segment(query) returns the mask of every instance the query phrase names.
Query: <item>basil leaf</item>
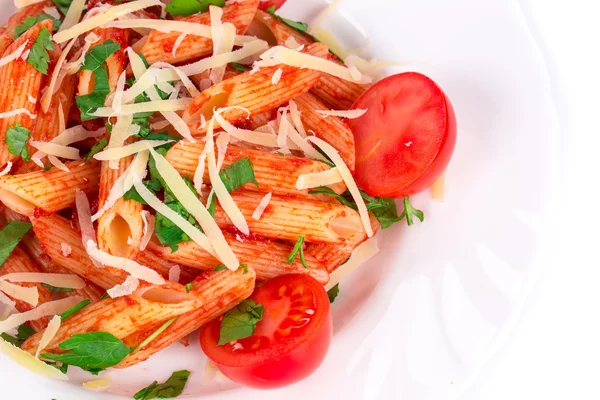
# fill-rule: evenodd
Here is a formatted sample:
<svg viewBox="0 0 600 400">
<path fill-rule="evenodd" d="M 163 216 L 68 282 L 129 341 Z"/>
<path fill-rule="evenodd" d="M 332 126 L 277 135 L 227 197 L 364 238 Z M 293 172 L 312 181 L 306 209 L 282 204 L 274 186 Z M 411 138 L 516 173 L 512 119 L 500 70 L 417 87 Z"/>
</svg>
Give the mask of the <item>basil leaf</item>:
<svg viewBox="0 0 600 400">
<path fill-rule="evenodd" d="M 28 325 L 24 323 L 17 328 L 17 333 L 16 337 L 14 337 L 5 333 L 0 334 L 0 337 L 6 341 L 18 347 L 21 347 L 22 343 L 30 337 L 36 333 L 36 331 Z"/>
<path fill-rule="evenodd" d="M 84 157 L 84 161 L 86 162 L 90 160 L 93 156 L 103 150 L 108 144 L 108 139 L 106 138 L 102 138 L 93 146 L 88 154 Z"/>
<path fill-rule="evenodd" d="M 50 59 L 48 52 L 48 50 L 54 50 L 54 45 L 52 41 L 52 36 L 46 27 L 42 27 L 30 51 L 27 61 L 35 69 L 39 72 L 45 75 L 48 71 L 48 66 Z"/>
<path fill-rule="evenodd" d="M 244 157 L 222 170 L 219 174 L 223 183 L 228 191 L 230 193 L 247 183 L 252 182 L 258 187 L 258 183 L 256 180 L 252 163 L 248 157 Z"/>
<path fill-rule="evenodd" d="M 63 321 L 65 320 L 79 311 L 85 307 L 90 304 L 90 299 L 85 299 L 70 309 L 60 314 L 61 320 Z"/>
<path fill-rule="evenodd" d="M 52 292 L 59 293 L 69 293 L 74 291 L 74 289 L 70 288 L 65 288 L 55 287 L 51 285 L 44 283 L 42 283 L 42 285 Z"/>
<path fill-rule="evenodd" d="M 19 37 L 30 28 L 42 21 L 47 19 L 51 19 L 53 23 L 53 32 L 56 32 L 60 27 L 63 21 L 57 19 L 50 15 L 45 13 L 42 13 L 37 16 L 33 16 L 25 18 L 22 23 L 16 26 L 13 35 L 13 39 L 17 39 Z"/>
<path fill-rule="evenodd" d="M 251 70 L 251 68 L 245 65 L 233 62 L 230 63 L 230 64 L 232 68 L 233 68 L 238 71 L 242 72 L 246 72 Z"/>
<path fill-rule="evenodd" d="M 107 59 L 111 55 L 115 52 L 120 49 L 120 45 L 109 39 L 99 45 L 93 47 L 86 53 L 84 63 L 80 70 L 85 70 L 96 71 Z"/>
<path fill-rule="evenodd" d="M 111 334 L 104 332 L 91 332 L 83 334 L 75 334 L 69 339 L 59 344 L 59 349 L 69 351 L 62 354 L 43 354 L 43 357 L 50 360 L 59 361 L 72 366 L 77 366 L 89 372 L 96 373 L 105 369 L 116 365 L 121 361 L 129 354 L 131 349 L 120 340 Z"/>
<path fill-rule="evenodd" d="M 32 226 L 30 222 L 11 221 L 6 224 L 4 228 L 0 232 L 0 268 L 11 254 L 24 236 L 31 230 Z"/>
<path fill-rule="evenodd" d="M 188 235 L 170 220 L 162 214 L 157 213 L 155 223 L 155 233 L 161 245 L 170 247 L 173 253 L 178 250 L 178 244 L 182 242 L 188 242 L 191 240 Z M 190 215 L 180 202 L 176 201 L 165 204 L 174 211 L 176 212 L 198 229 L 200 228 L 194 217 Z"/>
<path fill-rule="evenodd" d="M 207 11 L 210 5 L 215 5 L 221 7 L 225 7 L 225 0 L 173 0 L 166 6 L 165 11 L 173 16 L 187 16 L 198 13 Z"/>
<path fill-rule="evenodd" d="M 225 314 L 221 326 L 219 340 L 217 345 L 223 345 L 233 341 L 249 337 L 253 335 L 257 323 L 262 320 L 263 306 L 250 299 L 244 300 L 237 306 Z"/>
<path fill-rule="evenodd" d="M 103 107 L 105 103 L 107 95 L 110 93 L 107 70 L 106 66 L 103 65 L 94 71 L 94 87 L 93 92 L 85 95 L 76 96 L 76 103 L 81 113 L 81 120 L 85 121 L 99 118 L 89 114 L 96 111 L 98 107 Z"/>
<path fill-rule="evenodd" d="M 70 6 L 72 2 L 72 0 L 53 0 L 54 3 L 64 16 L 65 15 L 66 15 Z"/>
<path fill-rule="evenodd" d="M 327 292 L 330 303 L 333 303 L 337 297 L 339 293 L 339 283 L 334 286 Z"/>
<path fill-rule="evenodd" d="M 149 400 L 159 398 L 174 398 L 180 395 L 184 389 L 190 374 L 188 370 L 175 371 L 168 380 L 161 384 L 158 384 L 158 381 L 155 381 L 147 387 L 137 392 L 133 397 L 136 400 Z"/>
<path fill-rule="evenodd" d="M 30 135 L 30 130 L 22 126 L 17 122 L 7 130 L 5 141 L 7 148 L 10 153 L 14 155 L 19 156 L 25 161 L 30 161 L 30 156 L 29 152 L 27 148 L 27 143 L 29 139 Z"/>
<path fill-rule="evenodd" d="M 304 236 L 299 236 L 297 241 L 292 251 L 286 260 L 289 264 L 294 264 L 297 255 L 301 256 L 300 257 L 301 263 L 305 268 L 309 268 L 306 262 L 304 257 L 303 248 L 304 240 L 305 240 Z"/>
<path fill-rule="evenodd" d="M 228 268 L 224 265 L 220 265 L 215 267 L 214 267 L 213 271 L 220 271 L 225 270 Z"/>
</svg>

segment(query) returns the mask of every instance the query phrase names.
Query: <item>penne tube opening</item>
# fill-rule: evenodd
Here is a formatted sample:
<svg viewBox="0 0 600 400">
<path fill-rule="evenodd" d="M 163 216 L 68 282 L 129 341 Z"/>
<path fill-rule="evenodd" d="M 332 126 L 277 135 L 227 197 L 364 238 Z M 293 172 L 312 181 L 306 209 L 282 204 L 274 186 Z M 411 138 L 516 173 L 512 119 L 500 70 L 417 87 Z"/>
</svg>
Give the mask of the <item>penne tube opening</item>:
<svg viewBox="0 0 600 400">
<path fill-rule="evenodd" d="M 5 206 L 14 211 L 20 214 L 28 216 L 33 216 L 35 209 L 35 205 L 19 196 L 3 189 L 0 189 L 0 200 Z"/>
<path fill-rule="evenodd" d="M 357 213 L 353 213 L 334 217 L 330 222 L 330 228 L 333 232 L 342 237 L 347 238 L 355 235 L 359 232 L 363 231 L 362 223 L 360 217 Z"/>
<path fill-rule="evenodd" d="M 215 109 L 223 108 L 227 105 L 231 92 L 222 92 L 210 96 L 205 93 L 200 95 L 204 97 L 204 101 L 200 100 L 200 103 L 194 104 L 194 110 L 190 107 L 184 114 L 184 118 L 188 124 L 199 121 L 201 115 L 203 115 L 207 121 L 212 118 Z"/>
<path fill-rule="evenodd" d="M 144 291 L 141 295 L 142 298 L 149 301 L 166 304 L 177 304 L 193 300 L 193 298 L 191 295 L 172 289 L 156 286 L 157 287 L 152 287 Z"/>
<path fill-rule="evenodd" d="M 104 250 L 115 256 L 119 257 L 128 258 L 137 252 L 135 245 L 131 239 L 137 236 L 132 234 L 132 230 L 130 225 L 123 217 L 118 214 L 108 214 L 101 221 L 98 228 L 99 236 L 104 237 L 104 244 L 107 248 Z"/>
</svg>

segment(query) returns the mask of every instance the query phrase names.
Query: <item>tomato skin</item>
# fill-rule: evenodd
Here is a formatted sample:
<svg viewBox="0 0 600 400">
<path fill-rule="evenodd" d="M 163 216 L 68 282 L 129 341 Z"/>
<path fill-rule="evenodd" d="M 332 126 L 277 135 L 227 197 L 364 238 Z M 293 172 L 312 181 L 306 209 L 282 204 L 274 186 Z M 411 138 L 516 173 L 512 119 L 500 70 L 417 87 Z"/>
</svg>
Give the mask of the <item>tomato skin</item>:
<svg viewBox="0 0 600 400">
<path fill-rule="evenodd" d="M 353 104 L 352 109 L 368 109 L 362 117 L 347 121 L 355 136 L 357 155 L 355 178 L 357 184 L 371 196 L 390 197 L 396 198 L 409 196 L 429 188 L 445 170 L 452 156 L 456 143 L 457 129 L 455 112 L 448 97 L 436 83 L 422 74 L 412 72 L 394 75 L 384 79 L 372 86 Z"/>
<path fill-rule="evenodd" d="M 271 333 L 281 326 L 280 321 L 282 307 L 278 307 L 277 300 L 272 300 L 283 285 L 292 288 L 302 286 L 312 292 L 311 311 L 309 321 L 300 327 L 293 330 L 293 334 L 283 340 L 272 338 L 268 347 L 242 352 L 229 351 L 232 345 L 217 346 L 221 322 L 220 318 L 215 319 L 202 327 L 200 331 L 200 344 L 205 353 L 224 375 L 235 382 L 257 389 L 272 389 L 282 387 L 299 381 L 311 375 L 320 365 L 324 359 L 330 346 L 333 330 L 329 299 L 322 285 L 309 275 L 291 274 L 275 278 L 258 287 L 250 298 L 264 306 L 263 319 L 257 325 L 254 336 L 237 342 L 240 343 L 256 337 Z M 297 312 L 297 308 L 286 311 Z"/>
<path fill-rule="evenodd" d="M 276 10 L 280 8 L 286 1 L 287 0 L 268 0 L 270 1 L 261 2 L 258 8 L 264 11 L 265 11 L 269 8 L 274 5 L 276 8 Z"/>
</svg>

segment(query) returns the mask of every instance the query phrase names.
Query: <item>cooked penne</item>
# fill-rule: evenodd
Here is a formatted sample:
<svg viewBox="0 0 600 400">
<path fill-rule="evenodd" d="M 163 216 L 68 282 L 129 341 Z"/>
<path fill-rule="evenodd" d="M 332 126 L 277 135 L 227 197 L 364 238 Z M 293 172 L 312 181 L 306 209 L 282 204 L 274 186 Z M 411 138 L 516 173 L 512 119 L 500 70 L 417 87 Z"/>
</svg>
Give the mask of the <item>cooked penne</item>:
<svg viewBox="0 0 600 400">
<path fill-rule="evenodd" d="M 57 212 L 71 206 L 75 200 L 75 189 L 78 188 L 88 194 L 93 194 L 98 190 L 100 163 L 94 159 L 87 162 L 78 161 L 66 162 L 65 164 L 69 169 L 69 173 L 52 167 L 49 171 L 37 171 L 15 176 L 10 175 L 0 176 L 0 200 L 8 207 L 14 211 L 27 216 L 33 216 L 37 214 L 48 214 Z"/>
<path fill-rule="evenodd" d="M 325 284 L 329 278 L 322 263 L 312 256 L 307 256 L 306 261 L 309 268 L 305 268 L 298 259 L 291 264 L 285 261 L 292 251 L 293 246 L 287 244 L 249 237 L 242 237 L 229 233 L 225 233 L 225 237 L 228 243 L 241 263 L 249 266 L 256 271 L 257 280 L 264 281 L 280 275 L 293 273 L 310 275 L 321 283 Z M 210 270 L 222 264 L 214 257 L 202 249 L 194 242 L 180 243 L 177 251 L 173 253 L 169 247 L 161 247 L 157 242 L 151 241 L 149 245 L 149 250 L 163 258 L 182 265 L 203 270 Z"/>
<path fill-rule="evenodd" d="M 103 289 L 109 289 L 124 281 L 124 277 L 120 277 L 111 273 L 108 268 L 96 268 L 82 244 L 81 234 L 73 228 L 68 220 L 56 214 L 47 216 L 43 216 L 39 218 L 31 218 L 33 229 L 42 246 L 55 263 L 92 282 Z M 62 249 L 66 244 L 71 250 L 70 254 L 66 256 Z"/>
<path fill-rule="evenodd" d="M 62 132 L 59 131 L 62 124 L 66 125 L 70 113 L 72 102 L 69 100 L 73 98 L 75 87 L 75 75 L 69 75 L 64 78 L 60 87 L 52 98 L 48 111 L 44 113 L 40 108 L 37 115 L 34 126 L 31 133 L 33 139 L 38 141 L 49 142 Z M 61 122 L 61 115 L 63 119 Z"/>
<path fill-rule="evenodd" d="M 231 194 L 235 202 L 243 214 L 252 233 L 267 238 L 286 240 L 295 243 L 299 236 L 304 236 L 306 242 L 327 243 L 343 243 L 357 232 L 363 230 L 359 214 L 354 210 L 343 205 L 296 197 L 272 196 L 271 201 L 264 211 L 260 220 L 250 218 L 262 199 L 263 194 L 244 191 L 236 191 Z M 217 204 L 215 218 L 219 226 L 232 230 L 233 225 L 221 207 Z"/>
<path fill-rule="evenodd" d="M 151 287 L 144 286 L 138 289 L 134 294 L 113 299 L 107 298 L 84 308 L 63 322 L 56 335 L 48 345 L 45 351 L 50 353 L 59 351 L 58 344 L 68 339 L 73 335 L 89 332 L 107 332 L 120 339 L 124 338 L 135 332 L 141 327 L 178 316 L 194 310 L 201 306 L 204 299 L 193 292 L 187 294 L 183 286 L 171 283 L 163 287 L 159 286 Z M 35 352 L 42 336 L 41 332 L 32 336 L 22 345 L 22 349 L 31 353 Z"/>
<path fill-rule="evenodd" d="M 13 61 L 0 67 L 0 82 L 10 82 L 11 90 L 1 90 L 0 95 L 0 113 L 6 113 L 19 110 L 25 111 L 12 116 L 0 119 L 0 166 L 4 166 L 9 161 L 13 161 L 19 156 L 9 152 L 9 148 L 6 142 L 7 131 L 18 124 L 25 129 L 32 130 L 37 106 L 28 100 L 28 96 L 38 97 L 42 81 L 42 74 L 25 60 L 20 57 Z M 30 51 L 42 28 L 52 31 L 52 20 L 44 20 L 26 31 L 5 50 L 6 55 L 13 52 L 25 43 L 24 51 Z"/>
<path fill-rule="evenodd" d="M 166 257 L 162 257 L 158 252 L 156 253 L 149 250 L 145 250 L 138 253 L 136 261 L 141 264 L 153 269 L 167 279 L 169 278 L 169 273 L 170 269 L 178 264 Z M 186 284 L 195 279 L 201 272 L 195 269 L 182 266 L 180 266 L 180 276 L 179 283 Z"/>
<path fill-rule="evenodd" d="M 324 117 L 315 110 L 323 110 L 328 107 L 320 101 L 311 93 L 306 93 L 297 97 L 293 100 L 296 104 L 301 114 L 301 119 L 305 129 L 313 132 L 318 137 L 324 140 L 336 148 L 342 157 L 345 163 L 351 171 L 354 171 L 355 163 L 355 146 L 353 133 L 341 118 L 333 116 Z"/>
<path fill-rule="evenodd" d="M 364 87 L 356 83 L 350 82 L 328 74 L 323 74 L 319 80 L 311 90 L 311 92 L 324 102 L 331 108 L 343 110 L 349 109 L 352 105 L 365 91 Z M 279 45 L 287 45 L 289 39 L 293 38 L 296 44 L 308 46 L 315 41 L 306 35 L 301 33 L 264 12 L 259 10 L 256 14 L 255 21 L 265 25 L 270 31 Z M 333 61 L 337 61 L 337 57 L 331 54 L 327 57 Z"/>
<path fill-rule="evenodd" d="M 43 272 L 26 253 L 19 247 L 17 247 L 4 263 L 0 269 L 0 276 L 2 276 L 10 273 L 27 272 Z M 51 300 L 52 295 L 50 291 L 40 283 L 19 283 L 14 285 L 25 287 L 32 287 L 37 288 L 38 294 L 38 305 Z M 14 299 L 16 303 L 16 309 L 20 312 L 28 311 L 34 308 L 32 305 L 20 300 Z M 32 327 L 37 331 L 43 330 L 47 325 L 47 320 L 43 318 L 32 322 L 31 323 Z"/>
<path fill-rule="evenodd" d="M 13 41 L 13 40 L 7 33 L 7 29 L 4 27 L 0 27 L 0 54 L 3 54 L 4 52 Z"/>
<path fill-rule="evenodd" d="M 11 16 L 8 20 L 5 25 L 6 29 L 6 34 L 9 38 L 13 39 L 14 37 L 15 29 L 17 26 L 22 24 L 25 19 L 31 17 L 35 17 L 42 13 L 46 7 L 53 5 L 52 1 L 42 1 L 27 6 L 22 8 L 18 9 L 16 13 Z"/>
<path fill-rule="evenodd" d="M 192 292 L 196 293 L 200 302 L 197 309 L 182 315 L 159 336 L 137 352 L 128 355 L 116 368 L 126 368 L 148 359 L 148 358 L 198 329 L 202 325 L 229 310 L 251 294 L 254 289 L 256 276 L 255 272 L 250 268 L 246 271 L 224 271 L 208 273 L 206 277 L 196 279 L 192 284 Z M 123 340 L 126 345 L 135 348 L 157 329 L 164 322 L 159 322 L 150 325 Z"/>
<path fill-rule="evenodd" d="M 327 164 L 305 158 L 290 156 L 282 156 L 272 152 L 268 152 L 229 145 L 223 163 L 223 169 L 245 157 L 249 158 L 252 163 L 255 177 L 258 183 L 258 187 L 253 183 L 248 183 L 242 187 L 246 190 L 267 193 L 271 192 L 276 195 L 313 196 L 308 194 L 309 190 L 296 190 L 296 181 L 300 175 L 325 171 L 331 168 Z M 167 154 L 166 158 L 178 171 L 183 176 L 193 178 L 199 162 L 199 157 L 205 146 L 204 142 L 189 143 L 184 141 L 176 144 Z M 344 183 L 340 183 L 329 186 L 337 193 L 343 193 L 346 189 Z M 203 182 L 209 183 L 208 167 L 204 170 Z M 273 173 L 276 169 L 277 173 Z"/>
<path fill-rule="evenodd" d="M 246 110 L 252 115 L 258 114 L 276 108 L 312 88 L 321 76 L 321 72 L 281 65 L 262 68 L 257 72 L 250 71 L 224 81 L 219 84 L 212 86 L 193 99 L 183 117 L 189 125 L 193 124 L 196 128 L 195 135 L 201 135 L 207 131 L 199 121 L 202 114 L 207 120 L 212 117 L 214 108 L 237 107 L 223 112 L 222 117 L 232 124 L 240 123 L 248 117 Z M 325 58 L 328 53 L 327 46 L 316 42 L 304 51 L 313 56 Z M 280 83 L 275 86 L 272 82 L 272 76 L 280 67 L 283 71 Z"/>
<path fill-rule="evenodd" d="M 141 53 L 147 60 L 151 64 L 160 61 L 173 64 L 196 60 L 213 52 L 212 39 L 198 36 L 188 35 L 181 41 L 175 52 L 173 50 L 179 37 L 183 34 L 180 32 L 173 31 L 167 33 L 156 30 L 152 30 L 141 49 Z M 236 2 L 229 2 L 223 9 L 222 22 L 228 22 L 233 24 L 236 28 L 237 34 L 244 34 L 250 25 L 253 19 L 259 4 L 259 0 L 241 0 Z M 180 21 L 211 26 L 210 16 L 208 11 L 204 13 L 176 19 Z"/>
</svg>

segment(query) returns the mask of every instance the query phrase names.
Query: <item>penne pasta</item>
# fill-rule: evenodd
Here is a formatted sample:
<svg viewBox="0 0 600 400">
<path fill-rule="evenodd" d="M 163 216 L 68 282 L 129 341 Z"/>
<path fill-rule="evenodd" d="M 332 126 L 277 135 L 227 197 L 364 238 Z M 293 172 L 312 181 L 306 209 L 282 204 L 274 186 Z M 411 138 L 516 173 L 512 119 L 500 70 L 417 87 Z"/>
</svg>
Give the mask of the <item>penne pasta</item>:
<svg viewBox="0 0 600 400">
<path fill-rule="evenodd" d="M 272 152 L 268 152 L 229 145 L 223 161 L 223 169 L 245 157 L 249 158 L 253 166 L 254 174 L 258 184 L 258 188 L 253 182 L 243 185 L 244 190 L 255 191 L 266 193 L 271 192 L 275 195 L 312 196 L 308 194 L 309 190 L 296 190 L 296 182 L 299 176 L 304 174 L 321 172 L 330 169 L 328 165 L 318 161 L 292 156 L 282 156 Z M 199 162 L 199 157 L 204 149 L 205 144 L 201 141 L 193 143 L 183 141 L 173 146 L 167 154 L 166 158 L 181 175 L 193 178 Z M 346 188 L 344 183 L 329 186 L 337 193 L 343 193 Z M 204 170 L 203 182 L 209 183 L 208 168 Z"/>
<path fill-rule="evenodd" d="M 75 202 L 75 189 L 78 188 L 88 194 L 93 194 L 98 190 L 100 163 L 94 160 L 86 162 L 78 161 L 66 162 L 65 164 L 69 169 L 69 173 L 52 167 L 49 171 L 37 171 L 15 176 L 10 175 L 0 176 L 0 200 L 9 208 L 18 213 L 29 216 L 54 213 L 69 207 Z"/>
<path fill-rule="evenodd" d="M 4 165 L 9 161 L 14 161 L 18 156 L 9 152 L 9 148 L 6 144 L 7 131 L 18 124 L 25 129 L 32 130 L 37 106 L 28 100 L 28 96 L 38 97 L 42 81 L 42 74 L 25 60 L 20 57 L 13 61 L 0 67 L 0 82 L 10 82 L 11 90 L 1 90 L 0 95 L 0 114 L 22 109 L 26 110 L 26 112 L 0 119 L 0 166 Z M 24 51 L 30 50 L 43 27 L 52 32 L 52 20 L 44 20 L 26 31 L 6 49 L 4 54 L 9 54 L 25 43 Z"/>
<path fill-rule="evenodd" d="M 248 117 L 248 112 L 252 115 L 259 114 L 278 107 L 313 87 L 320 77 L 322 72 L 281 65 L 262 68 L 258 71 L 249 71 L 212 86 L 194 98 L 183 116 L 184 120 L 196 128 L 195 136 L 206 133 L 206 128 L 202 127 L 200 115 L 204 116 L 207 121 L 212 117 L 214 108 L 237 107 L 223 112 L 222 117 L 233 125 L 242 122 Z M 328 51 L 325 45 L 316 43 L 306 49 L 305 53 L 318 57 L 327 57 Z M 280 67 L 283 71 L 279 85 L 274 86 L 272 82 L 272 76 Z"/>
<path fill-rule="evenodd" d="M 250 267 L 246 272 L 241 270 L 233 271 L 228 270 L 209 273 L 205 276 L 196 279 L 192 284 L 192 290 L 200 301 L 198 308 L 182 315 L 160 335 L 136 353 L 129 354 L 116 368 L 126 368 L 146 360 L 153 355 L 188 335 L 198 329 L 204 324 L 229 310 L 251 294 L 254 289 L 256 276 L 255 272 Z M 162 321 L 148 326 L 123 339 L 124 343 L 130 347 L 135 348 L 160 327 L 164 321 Z"/>
<path fill-rule="evenodd" d="M 47 255 L 58 265 L 72 272 L 93 283 L 104 290 L 109 289 L 123 282 L 125 278 L 115 275 L 107 268 L 97 268 L 88 255 L 83 245 L 81 235 L 76 229 L 72 227 L 70 221 L 54 213 L 53 215 L 43 216 L 39 218 L 31 218 L 31 222 L 35 233 Z M 68 256 L 61 250 L 66 244 L 71 250 Z"/>
<path fill-rule="evenodd" d="M 5 24 L 6 30 L 5 32 L 7 36 L 12 39 L 14 38 L 15 28 L 23 23 L 24 19 L 31 17 L 35 17 L 44 12 L 44 8 L 54 5 L 51 1 L 42 1 L 37 3 L 29 5 L 25 7 L 18 9 L 16 13 L 11 16 Z"/>
<path fill-rule="evenodd" d="M 306 242 L 327 243 L 344 243 L 358 231 L 362 231 L 363 229 L 359 214 L 351 208 L 338 204 L 297 197 L 273 196 L 263 213 L 260 220 L 255 220 L 251 216 L 264 196 L 259 193 L 244 191 L 236 191 L 231 194 L 235 202 L 243 214 L 252 233 L 267 238 L 285 240 L 295 243 L 299 236 L 304 236 Z M 233 225 L 219 204 L 217 204 L 215 218 L 219 226 L 225 229 L 232 229 Z"/>
<path fill-rule="evenodd" d="M 43 272 L 34 262 L 20 247 L 16 247 L 0 269 L 0 277 L 11 273 L 28 272 Z M 50 301 L 52 296 L 51 292 L 41 284 L 37 283 L 13 283 L 13 284 L 24 287 L 30 287 L 37 288 L 38 294 L 38 305 Z M 20 312 L 24 312 L 32 310 L 35 307 L 21 300 L 14 299 L 16 303 L 15 308 Z M 37 331 L 43 330 L 47 325 L 47 320 L 43 318 L 31 322 L 31 326 Z"/>
<path fill-rule="evenodd" d="M 291 264 L 285 261 L 292 251 L 293 246 L 286 244 L 253 237 L 242 237 L 229 233 L 225 233 L 225 237 L 232 250 L 241 263 L 247 265 L 256 271 L 257 280 L 264 281 L 281 275 L 294 273 L 310 275 L 318 281 L 324 284 L 328 281 L 329 277 L 322 263 L 312 256 L 306 257 L 306 261 L 309 268 L 305 268 L 298 259 Z M 149 245 L 149 251 L 167 260 L 192 268 L 203 270 L 211 270 L 222 263 L 193 242 L 180 243 L 177 252 L 172 252 L 170 248 L 162 247 L 155 241 L 151 241 Z"/>
<path fill-rule="evenodd" d="M 151 64 L 160 61 L 174 64 L 196 60 L 204 56 L 210 55 L 213 51 L 212 39 L 198 36 L 188 35 L 180 42 L 174 55 L 173 49 L 182 32 L 173 31 L 167 33 L 156 30 L 152 30 L 141 49 L 141 53 L 147 60 Z M 227 22 L 231 23 L 236 27 L 236 31 L 238 35 L 244 34 L 250 25 L 253 19 L 259 4 L 259 0 L 242 0 L 234 2 L 229 2 L 223 9 L 222 22 Z M 207 12 L 176 19 L 181 21 L 209 26 L 211 25 L 209 12 Z"/>
<path fill-rule="evenodd" d="M 171 268 L 177 265 L 175 262 L 171 261 L 167 258 L 160 256 L 160 253 L 147 250 L 138 253 L 136 261 L 141 264 L 153 269 L 167 279 L 169 278 L 169 272 Z M 201 272 L 194 269 L 180 266 L 180 276 L 179 283 L 186 284 L 194 280 Z"/>
</svg>

